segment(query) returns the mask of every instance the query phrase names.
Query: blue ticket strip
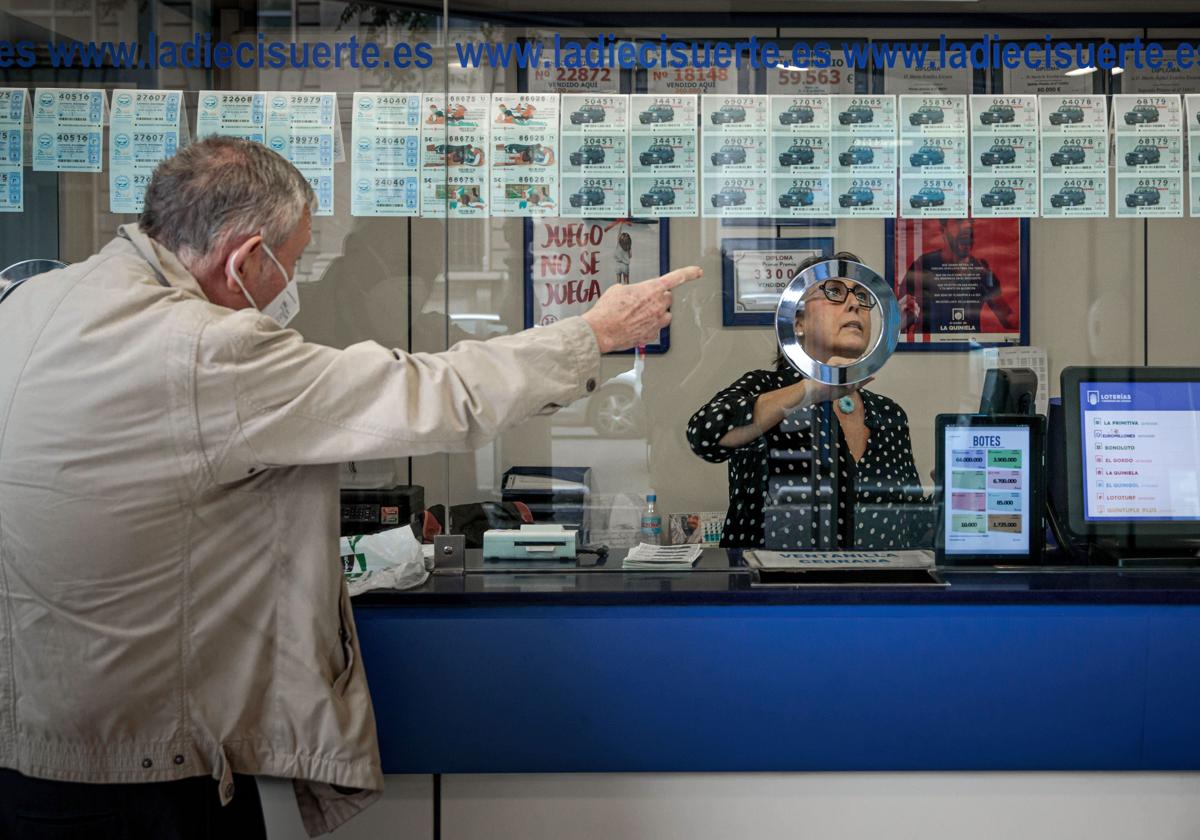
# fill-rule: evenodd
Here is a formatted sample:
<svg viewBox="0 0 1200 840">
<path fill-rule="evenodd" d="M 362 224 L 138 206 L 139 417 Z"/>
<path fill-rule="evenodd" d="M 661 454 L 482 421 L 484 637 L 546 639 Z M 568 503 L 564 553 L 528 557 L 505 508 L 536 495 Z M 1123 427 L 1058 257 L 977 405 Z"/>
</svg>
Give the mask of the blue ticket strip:
<svg viewBox="0 0 1200 840">
<path fill-rule="evenodd" d="M 1039 212 L 1038 98 L 1034 95 L 974 95 L 970 96 L 971 114 L 971 133 L 972 217 L 1036 217 Z"/>
<path fill-rule="evenodd" d="M 266 145 L 288 159 L 308 180 L 317 196 L 317 209 L 315 215 L 333 215 L 333 193 L 337 104 L 335 93 L 306 93 L 272 92 L 267 94 L 266 127 Z"/>
<path fill-rule="evenodd" d="M 1041 96 L 1040 101 L 1041 189 L 1042 217 L 1107 217 L 1109 213 L 1109 145 L 1107 100 L 1104 95 L 1080 96 Z"/>
<path fill-rule="evenodd" d="M 0 212 L 22 212 L 24 192 L 23 166 L 24 162 L 23 135 L 28 99 L 27 91 L 19 88 L 0 88 Z"/>
<path fill-rule="evenodd" d="M 178 91 L 158 90 L 116 90 L 113 95 L 110 118 L 109 159 L 110 210 L 114 213 L 140 213 L 143 208 L 145 191 L 154 169 L 160 161 L 172 156 L 177 152 L 186 133 L 181 131 L 182 93 Z"/>
<path fill-rule="evenodd" d="M 201 91 L 197 111 L 197 140 L 215 134 L 237 137 L 260 143 L 265 141 L 266 94 L 262 92 L 239 91 Z"/>
<path fill-rule="evenodd" d="M 1112 114 L 1116 190 L 1115 195 L 1116 217 L 1184 217 L 1184 175 L 1183 108 L 1179 94 L 1119 94 L 1112 97 Z"/>
<path fill-rule="evenodd" d="M 558 94 L 524 94 L 492 93 L 490 121 L 491 127 L 491 216 L 562 216 L 558 156 L 560 141 L 559 124 L 560 98 Z M 601 188 L 601 192 L 612 195 L 611 183 L 608 190 Z"/>
<path fill-rule="evenodd" d="M 355 93 L 353 103 L 351 172 L 352 176 L 351 214 L 357 216 L 416 216 L 419 210 L 421 150 L 420 145 L 421 115 L 421 95 L 417 93 Z"/>
<path fill-rule="evenodd" d="M 105 92 L 99 89 L 40 88 L 35 91 L 33 121 L 33 171 L 82 172 L 102 172 L 102 137 L 107 102 Z"/>
<path fill-rule="evenodd" d="M 901 95 L 899 99 L 900 145 L 898 159 L 900 178 L 899 210 L 902 218 L 948 217 L 963 218 L 968 215 L 968 125 L 966 96 L 924 95 Z"/>
<path fill-rule="evenodd" d="M 490 147 L 490 121 L 491 95 L 486 93 L 444 94 L 422 94 L 421 145 L 421 185 L 420 212 L 422 217 L 484 218 L 490 214 L 489 170 L 492 153 Z"/>
<path fill-rule="evenodd" d="M 560 127 L 561 149 L 560 169 L 563 199 L 561 217 L 623 218 L 629 215 L 629 138 L 628 113 L 629 97 L 615 94 L 563 94 L 560 112 Z"/>
</svg>

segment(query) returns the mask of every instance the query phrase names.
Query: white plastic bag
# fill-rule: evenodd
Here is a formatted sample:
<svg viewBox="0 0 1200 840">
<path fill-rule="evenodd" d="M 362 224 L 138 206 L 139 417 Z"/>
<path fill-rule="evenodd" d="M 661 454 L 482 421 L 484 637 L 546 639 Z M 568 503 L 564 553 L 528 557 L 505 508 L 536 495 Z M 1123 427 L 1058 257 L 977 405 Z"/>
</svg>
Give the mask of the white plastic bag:
<svg viewBox="0 0 1200 840">
<path fill-rule="evenodd" d="M 380 589 L 407 589 L 421 585 L 428 579 L 432 566 L 432 557 L 427 564 L 420 542 L 416 539 L 410 525 L 363 536 L 340 538 L 340 553 L 350 595 L 354 596 L 369 590 Z"/>
</svg>

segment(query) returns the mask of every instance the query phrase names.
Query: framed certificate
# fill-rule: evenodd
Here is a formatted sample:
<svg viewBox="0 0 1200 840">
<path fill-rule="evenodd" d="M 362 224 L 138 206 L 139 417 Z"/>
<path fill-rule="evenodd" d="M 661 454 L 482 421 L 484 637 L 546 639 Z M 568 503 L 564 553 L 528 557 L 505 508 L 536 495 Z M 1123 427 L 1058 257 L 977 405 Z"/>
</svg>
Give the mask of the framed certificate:
<svg viewBox="0 0 1200 840">
<path fill-rule="evenodd" d="M 742 238 L 722 240 L 723 319 L 724 326 L 770 326 L 773 322 L 779 296 L 805 259 L 814 256 L 833 256 L 833 237 L 816 238 Z"/>
<path fill-rule="evenodd" d="M 877 94 L 935 96 L 962 95 L 986 92 L 986 70 L 941 61 L 938 41 L 915 42 L 910 46 L 918 52 L 904 56 L 910 61 L 898 60 L 890 67 L 878 65 L 872 67 L 872 89 Z M 949 40 L 971 42 L 970 38 L 959 38 L 950 34 Z"/>
<path fill-rule="evenodd" d="M 1177 94 L 1190 93 L 1200 89 L 1200 67 L 1190 61 L 1181 63 L 1177 57 L 1181 43 L 1179 40 L 1162 40 L 1163 54 L 1160 65 L 1156 68 L 1131 66 L 1124 67 L 1124 73 L 1112 77 L 1112 94 Z"/>
<path fill-rule="evenodd" d="M 1108 73 L 1098 72 L 1087 74 L 1068 75 L 1063 69 L 1044 67 L 1030 67 L 1023 61 L 1016 67 L 992 71 L 992 94 L 1079 95 L 1103 94 Z M 1029 60 L 1044 64 L 1047 58 L 1059 45 L 1060 41 L 1053 41 L 1048 44 L 1043 41 L 1015 41 L 1028 55 Z M 1082 39 L 1082 43 L 1098 46 L 1105 39 Z"/>
</svg>

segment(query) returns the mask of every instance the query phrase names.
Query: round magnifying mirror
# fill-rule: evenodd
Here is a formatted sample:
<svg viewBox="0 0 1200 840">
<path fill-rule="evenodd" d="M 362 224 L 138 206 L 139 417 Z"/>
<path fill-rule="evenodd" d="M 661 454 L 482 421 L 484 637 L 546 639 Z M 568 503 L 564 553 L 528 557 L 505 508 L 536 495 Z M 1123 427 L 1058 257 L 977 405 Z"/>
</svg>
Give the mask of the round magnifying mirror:
<svg viewBox="0 0 1200 840">
<path fill-rule="evenodd" d="M 0 271 L 0 292 L 4 291 L 9 285 L 49 271 L 66 268 L 67 264 L 57 260 L 49 259 L 30 259 L 15 263 Z"/>
<path fill-rule="evenodd" d="M 889 285 L 875 271 L 860 263 L 846 260 L 830 259 L 810 266 L 797 273 L 782 293 L 776 314 L 776 334 L 782 352 L 791 365 L 807 377 L 832 385 L 848 385 L 863 381 L 878 371 L 894 351 L 898 338 L 900 318 L 897 301 Z"/>
</svg>

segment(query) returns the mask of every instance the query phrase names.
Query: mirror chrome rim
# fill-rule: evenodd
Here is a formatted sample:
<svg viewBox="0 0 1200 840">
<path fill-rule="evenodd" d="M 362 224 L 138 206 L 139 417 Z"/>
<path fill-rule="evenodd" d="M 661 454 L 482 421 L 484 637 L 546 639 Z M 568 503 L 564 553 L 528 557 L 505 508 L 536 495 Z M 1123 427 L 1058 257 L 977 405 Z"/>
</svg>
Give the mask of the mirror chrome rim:
<svg viewBox="0 0 1200 840">
<path fill-rule="evenodd" d="M 863 381 L 878 371 L 893 353 L 898 341 L 900 318 L 898 302 L 891 288 L 877 272 L 862 263 L 831 258 L 803 269 L 794 276 L 781 294 L 775 317 L 776 337 L 783 355 L 793 367 L 809 378 L 831 385 L 849 385 Z M 880 332 L 873 345 L 864 356 L 852 364 L 844 367 L 831 366 L 811 358 L 804 350 L 795 329 L 796 314 L 801 310 L 806 292 L 815 285 L 834 278 L 844 278 L 866 287 L 878 301 L 881 321 Z"/>
<path fill-rule="evenodd" d="M 68 267 L 66 263 L 57 260 L 45 258 L 36 258 L 19 261 L 9 266 L 0 271 L 0 292 L 10 284 L 19 280 L 50 271 Z M 30 271 L 39 264 L 44 265 L 41 269 Z"/>
</svg>

